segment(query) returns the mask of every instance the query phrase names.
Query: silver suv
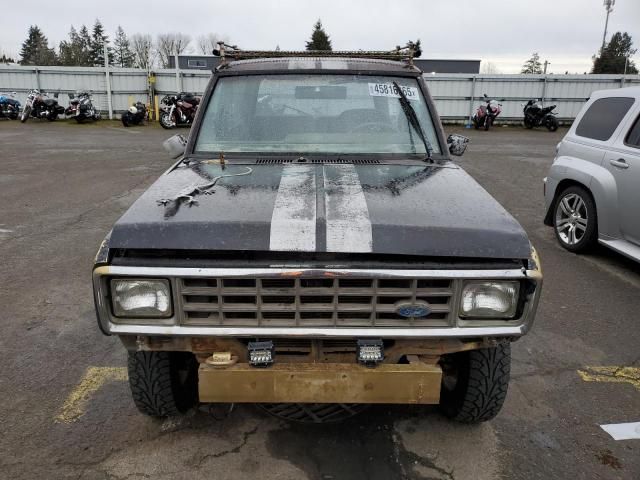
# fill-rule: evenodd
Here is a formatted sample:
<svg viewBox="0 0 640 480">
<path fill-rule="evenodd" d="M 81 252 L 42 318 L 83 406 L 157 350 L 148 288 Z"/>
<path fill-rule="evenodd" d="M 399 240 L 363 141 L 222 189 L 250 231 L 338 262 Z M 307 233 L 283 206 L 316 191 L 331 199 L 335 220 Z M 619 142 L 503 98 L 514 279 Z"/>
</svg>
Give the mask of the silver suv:
<svg viewBox="0 0 640 480">
<path fill-rule="evenodd" d="M 569 131 L 556 148 L 556 156 L 545 182 L 546 225 L 553 226 L 559 243 L 565 248 L 573 252 L 584 252 L 598 242 L 636 261 L 640 260 L 640 86 L 614 90 L 606 90 L 595 92 L 583 107 Z"/>
</svg>

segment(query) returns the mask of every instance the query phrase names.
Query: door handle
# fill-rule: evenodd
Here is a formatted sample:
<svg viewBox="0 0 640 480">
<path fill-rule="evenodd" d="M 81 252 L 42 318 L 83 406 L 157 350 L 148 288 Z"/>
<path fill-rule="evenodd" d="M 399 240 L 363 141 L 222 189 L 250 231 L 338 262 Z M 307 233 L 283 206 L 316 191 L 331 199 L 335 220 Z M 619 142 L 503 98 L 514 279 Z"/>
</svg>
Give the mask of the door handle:
<svg viewBox="0 0 640 480">
<path fill-rule="evenodd" d="M 625 169 L 629 168 L 629 164 L 623 159 L 621 158 L 617 160 L 610 160 L 610 164 L 615 167 L 623 169 Z"/>
</svg>

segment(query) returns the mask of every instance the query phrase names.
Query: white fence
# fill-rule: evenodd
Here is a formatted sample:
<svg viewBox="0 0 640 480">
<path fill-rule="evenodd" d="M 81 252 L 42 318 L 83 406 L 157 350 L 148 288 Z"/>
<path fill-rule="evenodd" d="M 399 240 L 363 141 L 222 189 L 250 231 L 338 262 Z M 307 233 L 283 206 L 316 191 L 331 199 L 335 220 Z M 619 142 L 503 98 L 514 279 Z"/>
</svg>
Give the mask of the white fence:
<svg viewBox="0 0 640 480">
<path fill-rule="evenodd" d="M 443 122 L 465 122 L 479 103 L 483 93 L 500 101 L 503 105 L 502 120 L 520 120 L 522 111 L 521 104 L 532 98 L 541 98 L 545 104 L 557 104 L 557 110 L 560 120 L 570 120 L 575 117 L 585 100 L 596 90 L 634 86 L 640 86 L 640 75 L 481 75 L 459 74 L 424 74 Z M 149 79 L 146 70 L 93 67 L 44 67 L 0 65 L 0 92 L 16 92 L 16 97 L 23 103 L 29 89 L 37 88 L 50 94 L 59 92 L 61 104 L 66 105 L 68 99 L 65 95 L 81 89 L 91 90 L 94 95 L 94 103 L 109 117 L 109 110 L 116 115 L 128 108 L 130 99 L 148 101 Z M 159 95 L 181 91 L 203 92 L 212 73 L 207 71 L 164 69 L 155 71 L 155 93 Z"/>
</svg>

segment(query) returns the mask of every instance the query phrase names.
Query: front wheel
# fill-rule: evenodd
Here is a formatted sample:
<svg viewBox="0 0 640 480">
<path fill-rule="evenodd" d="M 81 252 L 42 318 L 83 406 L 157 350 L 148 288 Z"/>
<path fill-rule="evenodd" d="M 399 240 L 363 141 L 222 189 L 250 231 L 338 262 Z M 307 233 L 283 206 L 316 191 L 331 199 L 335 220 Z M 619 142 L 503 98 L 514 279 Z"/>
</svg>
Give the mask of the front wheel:
<svg viewBox="0 0 640 480">
<path fill-rule="evenodd" d="M 25 123 L 28 119 L 31 113 L 31 109 L 32 110 L 30 106 L 25 106 L 20 116 L 20 119 L 21 123 Z"/>
<path fill-rule="evenodd" d="M 139 411 L 147 415 L 155 417 L 163 417 L 177 415 L 185 412 L 197 403 L 197 378 L 198 364 L 193 354 L 189 352 L 171 352 L 137 351 L 128 353 L 128 368 L 129 384 L 134 402 Z"/>
<path fill-rule="evenodd" d="M 548 116 L 545 122 L 545 125 L 548 130 L 552 132 L 555 132 L 558 128 L 559 124 L 556 118 L 552 116 Z"/>
<path fill-rule="evenodd" d="M 131 115 L 128 111 L 121 116 L 121 120 L 124 127 L 129 127 L 131 124 L 131 119 L 132 121 Z"/>
<path fill-rule="evenodd" d="M 562 191 L 557 198 L 555 205 L 554 220 L 554 227 L 555 235 L 562 247 L 576 253 L 581 253 L 589 250 L 597 242 L 597 214 L 594 200 L 587 190 L 579 186 L 571 186 Z"/>
<path fill-rule="evenodd" d="M 491 123 L 492 123 L 491 118 L 488 114 L 487 116 L 485 116 L 484 126 L 484 130 L 487 131 L 490 129 Z"/>
<path fill-rule="evenodd" d="M 534 126 L 533 122 L 527 117 L 525 117 L 524 120 L 524 125 L 526 129 L 532 129 Z"/>
<path fill-rule="evenodd" d="M 462 423 L 479 423 L 493 419 L 499 412 L 505 400 L 510 376 L 511 351 L 509 342 L 490 348 L 481 349 L 445 355 L 442 361 L 443 376 L 440 407 L 445 416 Z"/>
<path fill-rule="evenodd" d="M 163 112 L 160 117 L 160 123 L 163 128 L 168 129 L 172 129 L 176 127 L 176 123 L 173 118 L 172 119 L 168 112 Z"/>
</svg>

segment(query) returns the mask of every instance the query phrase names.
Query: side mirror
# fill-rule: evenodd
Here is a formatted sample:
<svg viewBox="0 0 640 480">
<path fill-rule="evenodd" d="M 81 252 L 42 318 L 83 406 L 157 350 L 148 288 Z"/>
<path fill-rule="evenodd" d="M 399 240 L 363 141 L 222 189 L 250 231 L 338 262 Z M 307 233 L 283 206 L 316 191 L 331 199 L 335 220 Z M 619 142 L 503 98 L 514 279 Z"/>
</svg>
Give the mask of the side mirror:
<svg viewBox="0 0 640 480">
<path fill-rule="evenodd" d="M 177 134 L 164 141 L 163 144 L 164 149 L 167 151 L 172 159 L 175 159 L 181 156 L 185 153 L 187 143 L 187 139 L 181 134 Z"/>
<path fill-rule="evenodd" d="M 447 137 L 447 143 L 449 150 L 450 154 L 457 156 L 462 156 L 466 150 L 469 138 L 458 134 L 452 134 Z"/>
</svg>

